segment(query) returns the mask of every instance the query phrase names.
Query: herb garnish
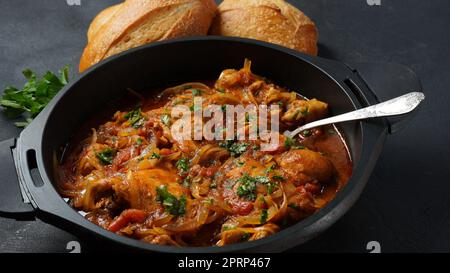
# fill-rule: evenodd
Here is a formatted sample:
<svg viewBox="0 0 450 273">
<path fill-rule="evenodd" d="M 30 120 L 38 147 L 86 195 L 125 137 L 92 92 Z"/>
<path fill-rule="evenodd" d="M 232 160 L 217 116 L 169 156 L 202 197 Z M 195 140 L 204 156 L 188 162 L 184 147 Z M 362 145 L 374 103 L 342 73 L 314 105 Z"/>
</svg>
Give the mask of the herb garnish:
<svg viewBox="0 0 450 273">
<path fill-rule="evenodd" d="M 151 159 L 160 159 L 161 158 L 160 154 L 153 152 L 150 158 Z"/>
<path fill-rule="evenodd" d="M 202 94 L 202 90 L 198 89 L 192 89 L 192 92 L 193 96 L 200 96 Z"/>
<path fill-rule="evenodd" d="M 237 189 L 236 193 L 238 196 L 252 201 L 256 199 L 256 187 L 257 183 L 266 185 L 269 187 L 271 183 L 269 178 L 264 176 L 251 177 L 251 176 L 246 173 L 238 180 L 240 184 Z"/>
<path fill-rule="evenodd" d="M 247 174 L 243 174 L 245 175 L 239 179 L 240 184 L 236 191 L 237 195 L 251 201 L 255 200 L 256 196 L 255 192 L 256 190 L 256 180 L 252 177 Z"/>
<path fill-rule="evenodd" d="M 106 148 L 100 152 L 96 152 L 96 156 L 102 164 L 107 165 L 113 164 L 112 163 L 112 162 L 117 152 L 116 150 L 108 147 L 109 148 Z"/>
<path fill-rule="evenodd" d="M 237 157 L 239 156 L 246 151 L 249 146 L 249 144 L 245 143 L 237 143 L 233 141 L 235 140 L 227 140 L 220 143 L 219 142 L 219 147 L 227 149 L 233 157 Z"/>
<path fill-rule="evenodd" d="M 178 199 L 173 195 L 169 192 L 166 185 L 162 185 L 158 187 L 157 186 L 156 191 L 157 195 L 156 200 L 161 203 L 166 211 L 175 216 L 183 215 L 185 214 L 186 206 L 186 198 L 184 195 L 179 198 L 181 199 Z"/>
<path fill-rule="evenodd" d="M 176 167 L 179 169 L 180 173 L 185 173 L 189 171 L 189 159 L 187 158 L 180 158 L 176 163 Z"/>
<path fill-rule="evenodd" d="M 273 164 L 265 170 L 265 173 L 268 174 L 274 170 L 276 166 L 276 164 Z"/>
<path fill-rule="evenodd" d="M 139 147 L 143 142 L 142 138 L 138 138 L 136 141 L 136 143 Z"/>
<path fill-rule="evenodd" d="M 0 104 L 4 107 L 4 112 L 8 118 L 16 118 L 24 113 L 28 113 L 28 116 L 25 121 L 17 122 L 14 124 L 18 127 L 26 127 L 44 108 L 50 101 L 68 82 L 69 69 L 66 65 L 59 73 L 59 77 L 51 72 L 49 71 L 40 78 L 38 78 L 34 72 L 29 69 L 25 69 L 22 73 L 28 81 L 21 90 L 11 86 L 7 87 L 4 91 L 4 93 L 0 100 Z"/>
<path fill-rule="evenodd" d="M 143 123 L 145 119 L 142 115 L 141 109 L 139 108 L 138 108 L 127 113 L 124 117 L 124 118 L 128 120 L 131 126 L 136 129 L 143 125 Z"/>
<path fill-rule="evenodd" d="M 274 179 L 280 181 L 285 181 L 286 180 L 283 176 L 279 175 L 275 175 L 271 177 L 273 178 L 271 179 Z"/>
<path fill-rule="evenodd" d="M 306 130 L 302 132 L 302 135 L 306 137 L 308 137 L 312 135 L 312 132 L 310 130 Z"/>
<path fill-rule="evenodd" d="M 263 209 L 261 213 L 260 219 L 260 223 L 263 224 L 267 222 L 268 216 L 268 211 L 267 209 Z"/>
<path fill-rule="evenodd" d="M 284 143 L 284 147 L 288 149 L 292 148 L 293 149 L 305 149 L 305 147 L 301 145 L 298 145 L 296 141 L 292 138 L 288 137 L 287 136 Z"/>
</svg>

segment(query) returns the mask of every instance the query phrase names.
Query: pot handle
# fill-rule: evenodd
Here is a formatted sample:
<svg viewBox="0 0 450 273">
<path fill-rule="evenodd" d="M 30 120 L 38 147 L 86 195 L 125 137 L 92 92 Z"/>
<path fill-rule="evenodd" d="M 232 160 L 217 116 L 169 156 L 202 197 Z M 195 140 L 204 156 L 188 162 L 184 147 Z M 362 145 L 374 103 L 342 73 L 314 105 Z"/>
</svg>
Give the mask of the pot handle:
<svg viewBox="0 0 450 273">
<path fill-rule="evenodd" d="M 406 66 L 394 63 L 346 63 L 354 72 L 358 74 L 372 92 L 379 102 L 382 102 L 405 94 L 411 92 L 422 92 L 422 86 L 420 81 L 415 72 Z M 389 124 L 389 132 L 392 134 L 398 132 L 406 127 L 410 120 L 418 110 L 412 111 L 412 113 L 400 116 L 386 118 Z"/>
<path fill-rule="evenodd" d="M 0 142 L 0 214 L 4 214 L 8 216 L 20 215 L 35 212 L 31 204 L 24 201 L 23 197 L 25 196 L 19 182 L 13 156 L 13 149 L 15 146 L 15 139 L 10 139 Z"/>
</svg>

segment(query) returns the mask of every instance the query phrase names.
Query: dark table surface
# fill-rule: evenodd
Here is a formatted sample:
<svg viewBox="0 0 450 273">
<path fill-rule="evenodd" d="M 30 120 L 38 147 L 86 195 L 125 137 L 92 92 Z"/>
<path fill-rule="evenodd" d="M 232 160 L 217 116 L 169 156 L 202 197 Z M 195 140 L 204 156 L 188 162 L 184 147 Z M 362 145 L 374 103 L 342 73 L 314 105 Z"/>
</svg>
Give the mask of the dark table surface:
<svg viewBox="0 0 450 273">
<path fill-rule="evenodd" d="M 381 252 L 425 252 L 450 251 L 450 114 L 448 106 L 450 102 L 450 34 L 450 1 L 446 0 L 381 0 L 381 5 L 368 5 L 372 0 L 307 0 L 303 1 L 290 1 L 311 17 L 316 23 L 320 32 L 320 56 L 351 62 L 358 61 L 397 62 L 411 67 L 420 77 L 427 97 L 424 106 L 408 127 L 400 133 L 389 137 L 376 167 L 363 194 L 354 207 L 332 227 L 319 237 L 291 251 L 334 252 L 369 252 L 368 242 L 374 241 L 381 247 Z M 22 86 L 24 82 L 21 72 L 26 67 L 42 73 L 47 70 L 56 71 L 66 64 L 70 64 L 75 73 L 82 50 L 86 42 L 86 30 L 93 17 L 102 9 L 119 1 L 114 0 L 102 1 L 80 0 L 81 5 L 68 5 L 78 0 L 0 0 L 0 88 L 10 85 Z M 15 220 L 0 217 L 0 252 L 68 252 L 67 246 L 70 241 L 80 242 L 82 251 L 96 249 L 97 243 L 79 238 L 39 220 Z M 0 140 L 16 137 L 20 132 L 11 121 L 0 115 Z"/>
</svg>

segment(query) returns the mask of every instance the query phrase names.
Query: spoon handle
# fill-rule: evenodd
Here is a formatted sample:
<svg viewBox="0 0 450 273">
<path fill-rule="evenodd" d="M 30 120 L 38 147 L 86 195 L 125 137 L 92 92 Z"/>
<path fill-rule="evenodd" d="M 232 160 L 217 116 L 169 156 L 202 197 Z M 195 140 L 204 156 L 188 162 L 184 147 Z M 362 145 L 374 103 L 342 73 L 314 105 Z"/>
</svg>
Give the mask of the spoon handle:
<svg viewBox="0 0 450 273">
<path fill-rule="evenodd" d="M 425 98 L 424 94 L 420 92 L 412 92 L 378 104 L 357 110 L 351 112 L 328 118 L 315 121 L 302 126 L 291 132 L 287 131 L 283 134 L 291 138 L 303 131 L 325 125 L 338 123 L 342 122 L 359 120 L 371 118 L 383 117 L 400 115 L 408 113 L 414 110 Z"/>
</svg>

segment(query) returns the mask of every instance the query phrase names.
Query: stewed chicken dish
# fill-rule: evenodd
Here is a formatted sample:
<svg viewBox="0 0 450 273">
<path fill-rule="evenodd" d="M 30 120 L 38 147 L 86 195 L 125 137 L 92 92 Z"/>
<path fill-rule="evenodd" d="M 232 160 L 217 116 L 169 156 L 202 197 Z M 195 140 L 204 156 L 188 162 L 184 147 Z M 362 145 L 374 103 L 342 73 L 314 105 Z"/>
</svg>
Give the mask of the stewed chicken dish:
<svg viewBox="0 0 450 273">
<path fill-rule="evenodd" d="M 90 221 L 112 232 L 149 243 L 174 246 L 220 246 L 265 238 L 304 219 L 318 211 L 334 198 L 338 191 L 344 187 L 352 173 L 352 162 L 342 134 L 332 125 L 305 131 L 293 139 L 283 136 L 284 130 L 292 130 L 306 123 L 326 117 L 329 111 L 327 102 L 301 97 L 301 90 L 289 90 L 251 72 L 251 62 L 247 61 L 241 70 L 228 69 L 223 71 L 216 81 L 192 82 L 165 89 L 157 94 L 153 92 L 140 98 L 138 103 L 115 112 L 107 121 L 96 125 L 81 138 L 76 138 L 71 143 L 58 169 L 58 187 L 61 194 L 73 208 L 79 211 Z M 256 138 L 243 138 L 260 122 L 262 109 L 269 109 L 266 114 L 269 128 L 276 123 L 279 131 L 272 131 L 263 138 L 263 132 L 256 130 Z M 243 120 L 239 126 L 238 118 L 229 122 L 226 118 L 228 110 L 239 105 L 243 106 L 254 105 L 257 112 L 243 114 Z M 195 137 L 200 123 L 200 131 L 206 131 L 206 123 L 219 116 L 210 128 L 214 133 L 214 138 L 205 136 Z M 184 126 L 176 126 L 183 120 L 189 123 L 184 125 L 187 130 L 182 137 L 174 135 Z M 191 113 L 188 117 L 173 113 L 177 106 Z M 202 110 L 214 105 L 213 115 L 202 114 Z"/>
</svg>

